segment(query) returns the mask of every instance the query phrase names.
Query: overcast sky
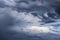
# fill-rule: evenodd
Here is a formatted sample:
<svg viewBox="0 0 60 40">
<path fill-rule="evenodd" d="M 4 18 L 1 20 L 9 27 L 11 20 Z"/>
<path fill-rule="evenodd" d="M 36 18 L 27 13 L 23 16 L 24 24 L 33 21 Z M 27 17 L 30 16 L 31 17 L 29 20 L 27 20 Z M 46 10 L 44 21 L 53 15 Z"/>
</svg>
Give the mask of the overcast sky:
<svg viewBox="0 0 60 40">
<path fill-rule="evenodd" d="M 59 13 L 56 12 L 56 7 L 59 7 L 60 7 L 60 6 L 59 6 L 60 0 L 0 0 L 0 40 L 59 40 L 60 38 L 60 28 L 59 30 L 60 26 L 59 28 L 60 24 L 60 20 L 59 22 L 60 19 L 60 17 Z"/>
</svg>

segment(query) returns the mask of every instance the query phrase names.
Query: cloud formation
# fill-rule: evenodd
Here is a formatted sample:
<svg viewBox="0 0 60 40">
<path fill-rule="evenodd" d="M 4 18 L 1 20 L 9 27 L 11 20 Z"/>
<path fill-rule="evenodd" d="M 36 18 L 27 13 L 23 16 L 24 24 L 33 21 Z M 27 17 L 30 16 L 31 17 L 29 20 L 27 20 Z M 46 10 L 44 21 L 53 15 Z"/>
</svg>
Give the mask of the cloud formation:
<svg viewBox="0 0 60 40">
<path fill-rule="evenodd" d="M 2 40 L 59 40 L 60 38 L 60 32 L 59 28 L 60 28 L 59 26 L 57 27 L 55 26 L 59 25 L 60 25 L 59 16 L 56 12 L 54 7 L 52 7 L 51 4 L 52 4 L 54 5 L 52 6 L 57 6 L 53 4 L 56 3 L 56 1 L 59 2 L 57 0 L 53 1 L 51 0 L 47 1 L 49 0 L 0 0 L 0 32 L 1 30 L 0 35 L 1 35 L 0 38 Z M 47 31 L 49 32 L 46 32 Z"/>
</svg>

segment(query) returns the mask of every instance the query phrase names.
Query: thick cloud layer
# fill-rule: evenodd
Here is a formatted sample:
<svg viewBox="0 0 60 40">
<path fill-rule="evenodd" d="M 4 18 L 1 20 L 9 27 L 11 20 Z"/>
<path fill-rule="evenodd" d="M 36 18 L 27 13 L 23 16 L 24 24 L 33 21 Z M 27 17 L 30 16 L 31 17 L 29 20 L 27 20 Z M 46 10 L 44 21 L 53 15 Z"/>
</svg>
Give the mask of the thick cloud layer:
<svg viewBox="0 0 60 40">
<path fill-rule="evenodd" d="M 60 1 L 58 0 L 0 0 L 0 40 L 59 40 L 60 38 L 60 15 L 59 12 L 60 14 L 59 10 L 60 11 L 59 7 L 60 7 L 58 3 L 60 3 Z"/>
</svg>

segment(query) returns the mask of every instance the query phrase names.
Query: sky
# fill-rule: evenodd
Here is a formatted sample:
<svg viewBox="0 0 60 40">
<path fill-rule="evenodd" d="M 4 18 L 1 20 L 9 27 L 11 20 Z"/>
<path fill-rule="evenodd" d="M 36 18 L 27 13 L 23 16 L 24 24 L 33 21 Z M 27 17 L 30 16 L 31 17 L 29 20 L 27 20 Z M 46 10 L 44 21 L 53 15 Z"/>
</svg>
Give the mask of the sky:
<svg viewBox="0 0 60 40">
<path fill-rule="evenodd" d="M 59 15 L 60 11 L 59 13 L 60 9 L 60 5 L 59 7 L 60 0 L 0 0 L 0 40 L 60 40 L 60 13 Z"/>
</svg>

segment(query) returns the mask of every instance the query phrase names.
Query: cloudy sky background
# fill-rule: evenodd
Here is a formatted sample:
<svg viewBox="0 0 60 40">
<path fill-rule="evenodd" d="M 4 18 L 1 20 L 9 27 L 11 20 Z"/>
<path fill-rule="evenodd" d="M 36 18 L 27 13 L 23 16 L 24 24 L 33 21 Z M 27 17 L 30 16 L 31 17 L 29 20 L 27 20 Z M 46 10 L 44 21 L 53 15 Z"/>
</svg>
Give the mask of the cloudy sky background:
<svg viewBox="0 0 60 40">
<path fill-rule="evenodd" d="M 59 7 L 60 0 L 0 0 L 0 40 L 59 40 L 60 38 L 60 18 L 59 9 L 60 5 Z"/>
</svg>

